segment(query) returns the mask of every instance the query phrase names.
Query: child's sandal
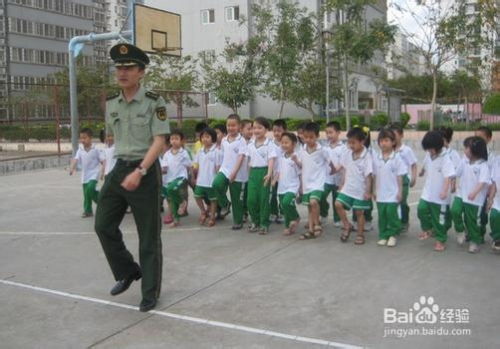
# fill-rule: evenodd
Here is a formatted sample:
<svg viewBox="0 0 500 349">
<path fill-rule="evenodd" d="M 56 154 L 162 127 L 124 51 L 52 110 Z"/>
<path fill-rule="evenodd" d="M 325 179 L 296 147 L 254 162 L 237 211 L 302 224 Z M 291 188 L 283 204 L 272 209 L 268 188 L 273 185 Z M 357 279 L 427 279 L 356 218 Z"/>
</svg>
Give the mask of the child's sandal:
<svg viewBox="0 0 500 349">
<path fill-rule="evenodd" d="M 365 236 L 363 235 L 358 234 L 356 237 L 355 241 L 354 242 L 355 245 L 363 245 L 365 242 Z"/>
<path fill-rule="evenodd" d="M 207 227 L 211 227 L 215 226 L 216 222 L 217 221 L 213 218 L 210 218 L 206 224 Z"/>
<path fill-rule="evenodd" d="M 352 226 L 348 226 L 350 227 L 346 229 L 344 228 L 343 227 L 342 232 L 340 238 L 341 242 L 347 242 L 350 236 L 352 230 Z"/>
<path fill-rule="evenodd" d="M 313 229 L 313 234 L 314 232 L 315 237 L 318 237 L 322 235 L 323 231 L 322 226 L 320 225 L 315 225 Z"/>
<path fill-rule="evenodd" d="M 432 235 L 427 231 L 423 231 L 425 232 L 421 232 L 418 237 L 419 240 L 425 240 L 429 239 Z"/>
<path fill-rule="evenodd" d="M 199 224 L 202 225 L 204 224 L 208 217 L 206 212 L 203 212 L 200 216 L 199 220 Z"/>
<path fill-rule="evenodd" d="M 300 236 L 300 240 L 304 240 L 313 239 L 317 237 L 315 235 L 314 232 L 311 232 L 309 231 L 301 235 Z"/>
</svg>

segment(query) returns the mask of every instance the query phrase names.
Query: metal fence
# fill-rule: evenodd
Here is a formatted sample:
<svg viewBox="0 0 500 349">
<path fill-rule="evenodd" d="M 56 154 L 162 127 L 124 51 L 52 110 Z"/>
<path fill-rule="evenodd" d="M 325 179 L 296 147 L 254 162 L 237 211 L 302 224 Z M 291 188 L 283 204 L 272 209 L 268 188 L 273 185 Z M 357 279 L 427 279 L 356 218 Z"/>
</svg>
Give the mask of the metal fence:
<svg viewBox="0 0 500 349">
<path fill-rule="evenodd" d="M 69 124 L 70 120 L 69 95 L 69 86 L 60 84 L 44 84 L 22 81 L 4 84 L 3 93 L 0 97 L 0 124 L 27 124 L 48 122 L 60 125 Z M 170 119 L 178 122 L 180 127 L 185 119 L 208 119 L 208 93 L 188 91 L 154 90 L 164 97 L 167 103 L 167 112 Z M 80 121 L 103 121 L 105 115 L 106 97 L 111 93 L 117 90 L 115 86 L 78 86 L 78 113 Z"/>
</svg>

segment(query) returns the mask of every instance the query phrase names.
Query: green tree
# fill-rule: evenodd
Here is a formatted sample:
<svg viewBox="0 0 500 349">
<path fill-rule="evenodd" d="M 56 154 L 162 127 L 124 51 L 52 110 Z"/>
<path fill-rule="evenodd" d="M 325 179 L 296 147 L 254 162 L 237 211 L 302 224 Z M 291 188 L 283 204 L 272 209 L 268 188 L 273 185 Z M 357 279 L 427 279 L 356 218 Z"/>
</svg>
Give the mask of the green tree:
<svg viewBox="0 0 500 349">
<path fill-rule="evenodd" d="M 116 86 L 113 75 L 111 74 L 107 65 L 86 66 L 79 64 L 77 67 L 77 83 L 78 105 L 78 114 L 81 116 L 104 118 L 103 109 L 106 95 L 116 90 Z M 65 86 L 69 86 L 69 71 L 67 68 L 52 75 L 58 84 Z M 60 104 L 69 108 L 70 100 L 69 88 L 58 88 L 58 94 Z M 52 92 L 47 89 L 41 89 L 38 91 L 42 94 Z"/>
<path fill-rule="evenodd" d="M 179 115 L 182 114 L 182 110 L 184 106 L 191 107 L 197 107 L 200 105 L 188 94 L 198 86 L 197 61 L 192 56 L 176 57 L 159 54 L 150 56 L 153 63 L 147 71 L 145 76 L 144 83 L 150 88 L 156 90 L 161 93 L 167 103 L 175 103 Z M 178 122 L 182 122 L 179 117 Z"/>
<path fill-rule="evenodd" d="M 306 8 L 300 8 L 297 2 L 292 2 L 285 0 L 280 0 L 273 4 L 261 5 L 257 4 L 252 7 L 253 14 L 265 41 L 266 45 L 261 62 L 265 70 L 263 77 L 263 92 L 268 95 L 271 99 L 280 103 L 278 118 L 282 118 L 284 106 L 287 101 L 292 102 L 308 110 L 314 115 L 311 105 L 314 101 L 308 96 L 301 95 L 296 86 L 297 81 L 302 81 L 301 78 L 311 74 L 318 66 L 309 60 L 315 59 L 311 52 L 318 49 L 316 37 L 315 20 L 313 14 L 308 12 Z"/>
<path fill-rule="evenodd" d="M 246 43 L 231 43 L 227 40 L 226 47 L 222 53 L 211 58 L 208 52 L 202 52 L 200 56 L 201 66 L 203 74 L 203 87 L 207 90 L 213 92 L 217 98 L 219 102 L 231 108 L 234 113 L 238 113 L 239 108 L 254 98 L 257 86 L 259 85 L 259 78 L 261 71 L 259 60 L 262 53 L 262 38 L 258 34 L 250 38 Z"/>
<path fill-rule="evenodd" d="M 456 58 L 457 54 L 462 54 L 471 50 L 483 47 L 488 44 L 482 34 L 483 19 L 480 13 L 471 17 L 467 15 L 467 3 L 463 1 L 450 2 L 446 3 L 439 0 L 421 1 L 407 1 L 392 5 L 401 13 L 401 17 L 409 15 L 413 20 L 416 27 L 417 33 L 411 33 L 402 27 L 409 40 L 416 46 L 418 51 L 424 58 L 427 72 L 432 78 L 432 93 L 431 104 L 432 113 L 430 121 L 430 128 L 434 129 L 434 117 L 438 95 L 438 82 L 440 71 L 445 64 Z"/>
<path fill-rule="evenodd" d="M 350 74 L 353 69 L 355 64 L 365 64 L 372 60 L 378 52 L 385 52 L 388 45 L 394 41 L 394 35 L 397 27 L 387 24 L 384 20 L 376 19 L 366 23 L 365 12 L 365 7 L 376 2 L 373 0 L 326 0 L 324 6 L 323 11 L 334 14 L 338 21 L 332 32 L 331 42 L 338 58 L 342 62 L 343 73 L 344 107 L 347 127 L 350 127 L 350 105 L 349 100 Z"/>
</svg>

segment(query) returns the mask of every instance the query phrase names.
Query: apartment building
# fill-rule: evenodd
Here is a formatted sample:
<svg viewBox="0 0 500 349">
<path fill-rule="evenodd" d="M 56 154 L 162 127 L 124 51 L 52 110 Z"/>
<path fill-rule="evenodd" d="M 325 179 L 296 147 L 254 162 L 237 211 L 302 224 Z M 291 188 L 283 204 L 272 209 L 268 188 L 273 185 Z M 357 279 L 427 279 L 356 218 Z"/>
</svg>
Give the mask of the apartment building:
<svg viewBox="0 0 500 349">
<path fill-rule="evenodd" d="M 20 96 L 34 84 L 42 84 L 54 82 L 50 75 L 68 66 L 68 42 L 72 37 L 92 33 L 100 33 L 106 31 L 106 22 L 104 0 L 2 0 L 0 4 L 0 101 L 0 121 L 12 120 L 16 118 L 16 112 L 13 108 L 9 108 L 9 101 L 12 96 Z M 81 64 L 91 65 L 107 61 L 107 51 L 106 44 L 102 42 L 97 42 L 91 45 L 86 45 L 81 54 Z M 34 117 L 45 118 L 53 117 L 53 110 L 49 108 L 41 108 Z"/>
<path fill-rule="evenodd" d="M 177 13 L 182 16 L 182 54 L 196 56 L 201 52 L 210 55 L 218 54 L 223 50 L 228 40 L 235 42 L 244 42 L 250 37 L 255 29 L 249 9 L 257 0 L 146 0 L 145 5 Z M 376 66 L 385 72 L 385 56 L 380 54 L 368 65 L 358 65 L 351 67 L 352 72 L 349 81 L 351 101 L 350 109 L 362 113 L 370 113 L 377 109 L 386 111 L 387 105 L 383 90 L 374 77 L 372 67 Z M 257 96 L 254 100 L 239 110 L 240 114 L 245 117 L 262 115 L 268 117 L 278 116 L 280 105 L 265 96 Z M 386 19 L 387 9 L 385 0 L 381 0 L 376 3 L 366 7 L 365 16 L 367 21 L 377 18 Z M 230 109 L 219 103 L 211 93 L 208 109 L 209 117 L 223 117 L 230 113 Z M 284 115 L 294 117 L 309 117 L 308 112 L 291 104 L 285 104 Z M 322 4 L 322 0 L 298 0 L 299 4 L 310 11 L 319 13 Z M 342 101 L 332 101 L 330 111 L 339 111 L 343 108 Z M 329 19 L 327 25 L 331 27 L 335 26 L 334 20 L 335 16 L 328 16 Z M 246 23 L 241 26 L 239 22 L 240 18 L 246 18 Z"/>
</svg>

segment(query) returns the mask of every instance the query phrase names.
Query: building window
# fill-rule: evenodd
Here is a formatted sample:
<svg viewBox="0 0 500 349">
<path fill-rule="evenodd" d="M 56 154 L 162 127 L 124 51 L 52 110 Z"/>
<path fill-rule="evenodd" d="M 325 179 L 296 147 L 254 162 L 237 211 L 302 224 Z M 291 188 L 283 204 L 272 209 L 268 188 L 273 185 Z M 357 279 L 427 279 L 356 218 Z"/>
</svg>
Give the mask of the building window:
<svg viewBox="0 0 500 349">
<path fill-rule="evenodd" d="M 234 21 L 238 21 L 239 19 L 239 6 L 232 6 L 230 7 L 226 7 L 225 10 L 226 21 L 229 22 Z"/>
<path fill-rule="evenodd" d="M 214 92 L 209 92 L 208 95 L 208 105 L 213 106 L 217 105 L 218 100 Z"/>
<path fill-rule="evenodd" d="M 216 55 L 215 50 L 211 49 L 212 50 L 205 50 L 200 53 L 202 61 L 204 64 L 210 64 L 216 61 Z"/>
<path fill-rule="evenodd" d="M 215 11 L 216 10 L 212 9 L 201 10 L 201 20 L 202 24 L 210 24 L 215 23 Z"/>
</svg>

